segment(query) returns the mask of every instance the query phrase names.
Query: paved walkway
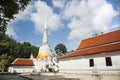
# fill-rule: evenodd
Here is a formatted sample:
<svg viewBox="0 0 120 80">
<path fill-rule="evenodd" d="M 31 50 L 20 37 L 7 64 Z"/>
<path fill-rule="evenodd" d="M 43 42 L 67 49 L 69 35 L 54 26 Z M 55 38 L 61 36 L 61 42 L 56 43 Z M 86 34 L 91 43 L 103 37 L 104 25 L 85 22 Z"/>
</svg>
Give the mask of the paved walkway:
<svg viewBox="0 0 120 80">
<path fill-rule="evenodd" d="M 60 75 L 53 74 L 55 75 L 51 74 L 53 75 L 47 74 L 41 74 L 43 75 L 39 74 L 37 75 L 24 75 L 24 76 L 33 80 L 80 80 L 82 79 L 74 78 L 65 78 L 64 76 Z"/>
<path fill-rule="evenodd" d="M 11 74 L 2 74 L 4 75 L 0 75 L 0 80 L 33 80 L 31 79 L 17 75 L 13 74 L 15 75 Z"/>
<path fill-rule="evenodd" d="M 38 74 L 34 74 L 26 73 L 24 74 L 0 74 L 0 80 L 79 80 L 81 79 L 73 78 L 66 78 L 61 75 L 57 75 L 53 73 L 48 73 Z"/>
<path fill-rule="evenodd" d="M 14 74 L 0 74 L 0 80 L 99 80 L 94 77 L 96 76 L 87 75 L 73 74 L 57 73 L 59 74 L 49 73 L 39 73 L 41 74 L 35 73 L 30 74 L 32 73 L 26 73 L 24 74 L 16 74 L 18 75 Z M 110 75 L 106 76 L 108 75 L 104 76 L 106 75 L 102 75 L 101 78 L 101 80 L 120 80 L 120 76 L 118 75 L 119 76 L 112 75 L 114 76 Z"/>
<path fill-rule="evenodd" d="M 34 80 L 120 80 L 120 76 L 118 75 L 114 76 L 116 75 L 104 75 L 96 76 L 89 75 L 85 74 L 87 75 L 83 74 L 85 75 L 80 74 L 82 75 L 78 74 L 70 74 L 60 73 L 56 74 L 52 73 L 42 73 L 38 74 L 26 75 L 22 75 L 28 78 L 30 78 Z"/>
</svg>

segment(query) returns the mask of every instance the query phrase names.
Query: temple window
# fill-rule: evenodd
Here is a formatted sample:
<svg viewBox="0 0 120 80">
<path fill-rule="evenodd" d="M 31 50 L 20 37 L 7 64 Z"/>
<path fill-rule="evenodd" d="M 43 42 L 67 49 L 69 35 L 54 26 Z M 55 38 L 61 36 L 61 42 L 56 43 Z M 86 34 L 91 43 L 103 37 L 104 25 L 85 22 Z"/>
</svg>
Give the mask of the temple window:
<svg viewBox="0 0 120 80">
<path fill-rule="evenodd" d="M 94 59 L 89 59 L 90 68 L 91 67 L 95 66 L 94 65 Z"/>
<path fill-rule="evenodd" d="M 112 66 L 112 62 L 111 57 L 107 57 L 105 58 L 106 62 L 106 66 Z"/>
</svg>

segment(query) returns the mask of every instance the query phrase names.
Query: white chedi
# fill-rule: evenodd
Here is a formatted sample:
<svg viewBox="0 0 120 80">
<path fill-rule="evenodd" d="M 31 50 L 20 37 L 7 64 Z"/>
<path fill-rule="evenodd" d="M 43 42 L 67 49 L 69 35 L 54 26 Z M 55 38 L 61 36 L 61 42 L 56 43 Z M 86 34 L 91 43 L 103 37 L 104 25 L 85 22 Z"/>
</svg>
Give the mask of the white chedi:
<svg viewBox="0 0 120 80">
<path fill-rule="evenodd" d="M 56 61 L 58 61 L 55 59 L 57 59 L 53 53 L 52 55 L 51 49 L 48 43 L 48 30 L 46 24 L 46 19 L 45 21 L 45 27 L 43 37 L 43 42 L 39 49 L 39 50 L 38 54 L 36 58 L 38 59 L 34 60 L 35 62 L 35 67 L 37 71 L 48 71 L 48 69 L 52 69 L 52 71 L 56 71 L 57 70 L 58 72 L 58 67 L 57 69 L 58 65 Z"/>
</svg>

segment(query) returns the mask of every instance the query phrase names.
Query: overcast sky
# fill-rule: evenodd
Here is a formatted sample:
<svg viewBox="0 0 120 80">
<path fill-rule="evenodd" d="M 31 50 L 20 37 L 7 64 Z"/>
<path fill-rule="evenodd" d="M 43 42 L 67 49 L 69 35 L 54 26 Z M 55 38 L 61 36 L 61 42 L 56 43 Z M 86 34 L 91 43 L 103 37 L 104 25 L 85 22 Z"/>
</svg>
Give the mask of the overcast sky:
<svg viewBox="0 0 120 80">
<path fill-rule="evenodd" d="M 32 2 L 28 5 L 24 11 L 25 12 L 21 12 L 17 15 L 14 16 L 18 17 L 14 20 L 11 20 L 11 21 L 8 25 L 6 34 L 13 37 L 17 42 L 21 42 L 21 43 L 25 41 L 30 42 L 32 45 L 39 46 L 42 44 L 43 32 L 44 28 L 45 16 L 46 16 L 48 31 L 49 29 L 49 43 L 53 51 L 54 49 L 54 48 L 57 44 L 61 43 L 65 44 L 68 49 L 68 51 L 73 50 L 75 50 L 80 42 L 82 40 L 89 37 L 92 37 L 93 34 L 98 33 L 104 32 L 104 33 L 118 29 L 120 29 L 120 17 L 118 9 L 118 2 L 117 4 L 116 0 L 32 0 Z"/>
</svg>

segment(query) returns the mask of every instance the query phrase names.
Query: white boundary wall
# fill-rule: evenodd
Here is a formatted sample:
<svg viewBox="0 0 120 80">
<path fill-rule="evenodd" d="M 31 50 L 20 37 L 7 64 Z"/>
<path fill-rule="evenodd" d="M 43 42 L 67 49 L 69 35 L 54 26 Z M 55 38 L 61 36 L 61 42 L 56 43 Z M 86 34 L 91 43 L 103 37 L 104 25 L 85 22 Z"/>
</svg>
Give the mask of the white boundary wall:
<svg viewBox="0 0 120 80">
<path fill-rule="evenodd" d="M 115 74 L 113 73 L 118 74 L 120 74 L 120 51 L 116 51 L 116 52 L 103 53 L 91 55 L 85 56 L 72 57 L 70 58 L 59 59 L 59 72 L 70 73 L 82 73 L 86 74 L 93 73 L 93 71 L 97 70 L 98 72 L 103 73 L 108 73 L 113 74 L 111 73 Z M 112 62 L 112 66 L 106 66 L 105 56 L 106 57 L 111 57 Z M 94 59 L 94 65 L 95 65 L 94 67 L 90 67 L 89 64 L 89 59 Z"/>
</svg>

